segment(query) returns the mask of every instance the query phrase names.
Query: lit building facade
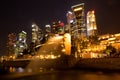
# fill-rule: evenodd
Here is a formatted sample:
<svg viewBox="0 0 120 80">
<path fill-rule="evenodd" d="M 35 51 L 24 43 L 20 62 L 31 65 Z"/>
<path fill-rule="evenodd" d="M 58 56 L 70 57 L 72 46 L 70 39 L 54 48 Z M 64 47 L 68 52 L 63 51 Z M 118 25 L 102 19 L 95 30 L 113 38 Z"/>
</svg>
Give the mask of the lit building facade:
<svg viewBox="0 0 120 80">
<path fill-rule="evenodd" d="M 76 36 L 79 36 L 86 37 L 87 33 L 85 22 L 85 18 L 84 7 L 84 3 L 80 3 L 82 4 L 75 5 L 71 7 L 75 16 L 75 25 L 76 23 L 75 30 L 74 31 Z"/>
<path fill-rule="evenodd" d="M 54 21 L 52 24 L 52 33 L 57 34 L 63 34 L 64 32 L 64 23 L 60 21 Z"/>
<path fill-rule="evenodd" d="M 23 50 L 27 48 L 26 37 L 27 39 L 27 33 L 24 31 L 23 31 L 19 33 L 18 36 L 18 41 L 17 39 L 15 46 L 14 44 L 15 50 L 15 56 L 17 57 L 23 55 Z"/>
<path fill-rule="evenodd" d="M 64 34 L 64 23 L 60 21 L 58 23 L 58 34 Z"/>
<path fill-rule="evenodd" d="M 51 33 L 51 26 L 49 25 L 45 25 L 45 32 L 47 33 Z"/>
<path fill-rule="evenodd" d="M 70 33 L 72 33 L 73 29 L 71 29 L 75 26 L 73 25 L 75 21 L 75 20 L 73 12 L 69 11 L 68 11 L 66 15 L 67 19 L 67 25 L 69 34 Z"/>
<path fill-rule="evenodd" d="M 7 47 L 7 51 L 8 55 L 13 55 L 15 52 L 14 47 L 16 40 L 16 34 L 12 33 L 8 35 Z"/>
<path fill-rule="evenodd" d="M 52 33 L 57 34 L 57 32 L 58 22 L 57 21 L 53 21 L 52 24 Z"/>
<path fill-rule="evenodd" d="M 40 42 L 43 38 L 43 31 L 35 24 L 33 24 L 32 27 L 32 42 L 36 44 L 36 45 L 40 44 Z"/>
<path fill-rule="evenodd" d="M 88 36 L 92 36 L 97 35 L 97 31 L 96 20 L 95 16 L 94 11 L 88 11 L 87 16 L 87 34 Z"/>
</svg>

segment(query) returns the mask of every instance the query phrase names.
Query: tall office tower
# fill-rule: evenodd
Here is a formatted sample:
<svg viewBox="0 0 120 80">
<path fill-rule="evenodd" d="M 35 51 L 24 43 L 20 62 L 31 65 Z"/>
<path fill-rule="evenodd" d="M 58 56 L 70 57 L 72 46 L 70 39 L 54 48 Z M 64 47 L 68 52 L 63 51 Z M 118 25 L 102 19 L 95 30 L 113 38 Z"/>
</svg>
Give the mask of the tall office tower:
<svg viewBox="0 0 120 80">
<path fill-rule="evenodd" d="M 32 42 L 36 43 L 36 42 L 38 39 L 38 26 L 36 24 L 32 24 Z"/>
<path fill-rule="evenodd" d="M 97 31 L 96 20 L 95 16 L 94 11 L 88 11 L 87 16 L 87 35 L 90 36 L 97 35 Z"/>
<path fill-rule="evenodd" d="M 25 48 L 26 50 L 27 46 L 26 40 L 27 36 L 27 33 L 24 31 L 23 31 L 19 33 L 18 36 L 18 41 L 17 39 L 15 46 L 14 44 L 15 49 L 15 53 L 16 57 L 23 55 L 23 53 L 22 53 Z"/>
<path fill-rule="evenodd" d="M 72 34 L 73 29 L 71 29 L 75 26 L 74 25 L 75 20 L 73 12 L 69 11 L 68 11 L 66 15 L 67 17 L 67 22 L 68 32 Z"/>
<path fill-rule="evenodd" d="M 12 33 L 8 35 L 7 47 L 7 51 L 8 55 L 12 55 L 16 52 L 14 52 L 14 47 L 16 40 L 16 34 Z"/>
<path fill-rule="evenodd" d="M 57 34 L 63 34 L 64 32 L 64 23 L 60 21 L 53 21 L 52 26 L 52 33 Z"/>
<path fill-rule="evenodd" d="M 60 21 L 58 23 L 58 34 L 64 34 L 64 23 Z"/>
<path fill-rule="evenodd" d="M 38 44 L 42 44 L 39 42 L 43 39 L 44 33 L 43 35 L 43 30 L 39 28 L 38 29 Z"/>
<path fill-rule="evenodd" d="M 86 25 L 85 24 L 85 20 L 84 7 L 84 3 L 80 3 L 82 4 L 75 5 L 71 7 L 73 11 L 75 16 L 75 21 L 76 25 L 75 29 L 76 27 L 75 33 L 78 37 L 79 36 L 85 37 L 87 34 Z"/>
<path fill-rule="evenodd" d="M 51 33 L 51 26 L 49 25 L 45 25 L 45 32 L 47 33 Z"/>
<path fill-rule="evenodd" d="M 58 28 L 58 22 L 57 21 L 53 21 L 52 24 L 52 33 L 57 34 L 57 29 L 58 31 L 57 26 Z"/>
<path fill-rule="evenodd" d="M 36 44 L 35 45 L 41 44 L 40 43 L 41 39 L 42 41 L 43 36 L 43 32 L 36 24 L 32 24 L 32 42 Z"/>
</svg>

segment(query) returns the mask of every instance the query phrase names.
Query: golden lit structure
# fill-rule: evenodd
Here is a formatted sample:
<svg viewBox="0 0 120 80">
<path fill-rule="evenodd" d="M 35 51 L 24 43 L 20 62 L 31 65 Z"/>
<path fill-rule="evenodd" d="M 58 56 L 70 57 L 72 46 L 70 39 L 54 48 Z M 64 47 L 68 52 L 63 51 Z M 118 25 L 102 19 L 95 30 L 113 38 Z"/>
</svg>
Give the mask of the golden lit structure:
<svg viewBox="0 0 120 80">
<path fill-rule="evenodd" d="M 75 27 L 74 34 L 77 36 L 81 36 L 86 37 L 87 33 L 86 29 L 85 20 L 84 6 L 84 3 L 80 3 L 82 4 L 75 5 L 71 7 L 75 16 L 75 20 L 76 26 Z"/>
<path fill-rule="evenodd" d="M 64 36 L 64 40 L 65 52 L 66 55 L 70 55 L 71 53 L 71 37 L 69 33 L 66 33 Z"/>
<path fill-rule="evenodd" d="M 96 12 L 92 11 L 88 11 L 87 16 L 87 35 L 89 36 L 93 35 L 97 35 L 97 28 L 96 23 L 95 14 L 94 13 Z"/>
</svg>

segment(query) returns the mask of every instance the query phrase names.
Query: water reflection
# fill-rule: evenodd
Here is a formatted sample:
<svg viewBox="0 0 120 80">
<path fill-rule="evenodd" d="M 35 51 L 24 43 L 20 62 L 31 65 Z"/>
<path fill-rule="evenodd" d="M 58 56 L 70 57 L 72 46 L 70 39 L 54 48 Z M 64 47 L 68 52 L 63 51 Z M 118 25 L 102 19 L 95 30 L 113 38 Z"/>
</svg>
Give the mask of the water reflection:
<svg viewBox="0 0 120 80">
<path fill-rule="evenodd" d="M 10 73 L 8 74 L 17 73 L 26 73 L 26 68 L 19 67 L 15 68 L 17 67 L 9 67 L 4 69 L 8 72 Z M 48 68 L 39 67 L 41 68 L 36 68 L 36 72 L 39 72 L 37 73 L 42 72 L 52 71 L 56 70 L 52 68 L 46 69 Z M 33 68 L 27 68 L 27 73 L 35 73 L 35 68 L 33 71 Z"/>
<path fill-rule="evenodd" d="M 24 72 L 24 69 L 21 67 L 20 66 L 17 70 L 19 71 L 17 72 Z"/>
<path fill-rule="evenodd" d="M 16 68 L 14 67 L 10 67 L 9 70 L 10 73 L 16 72 Z"/>
<path fill-rule="evenodd" d="M 26 80 L 30 79 L 28 80 L 34 80 L 32 79 L 37 80 L 119 80 L 120 78 L 120 73 L 112 72 L 110 73 L 109 71 L 109 73 L 101 71 L 92 71 L 76 70 L 56 70 L 52 68 L 50 69 L 46 69 L 41 67 L 39 68 L 39 72 L 35 73 L 32 72 L 32 69 L 29 69 L 29 73 L 25 74 L 27 73 L 24 73 L 25 69 L 20 67 L 18 68 L 14 68 L 10 67 L 9 71 L 10 69 L 11 73 L 15 73 L 11 75 L 11 74 L 8 76 L 3 78 L 5 79 L 3 80 L 7 79 L 11 79 L 15 80 L 13 79 L 20 80 L 24 80 L 22 79 Z"/>
</svg>

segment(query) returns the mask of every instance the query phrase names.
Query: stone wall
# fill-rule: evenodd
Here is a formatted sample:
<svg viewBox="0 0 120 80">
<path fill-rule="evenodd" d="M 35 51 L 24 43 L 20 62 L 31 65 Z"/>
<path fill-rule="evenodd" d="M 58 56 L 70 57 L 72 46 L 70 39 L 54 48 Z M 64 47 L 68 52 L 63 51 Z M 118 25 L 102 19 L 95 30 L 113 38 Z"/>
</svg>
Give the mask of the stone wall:
<svg viewBox="0 0 120 80">
<path fill-rule="evenodd" d="M 81 59 L 76 63 L 75 67 L 79 69 L 84 69 L 82 68 L 87 69 L 103 69 L 106 70 L 104 69 L 109 70 L 120 70 L 120 58 L 94 58 L 90 59 L 92 58 L 88 58 L 86 59 Z"/>
</svg>

